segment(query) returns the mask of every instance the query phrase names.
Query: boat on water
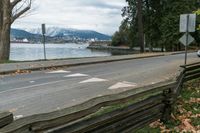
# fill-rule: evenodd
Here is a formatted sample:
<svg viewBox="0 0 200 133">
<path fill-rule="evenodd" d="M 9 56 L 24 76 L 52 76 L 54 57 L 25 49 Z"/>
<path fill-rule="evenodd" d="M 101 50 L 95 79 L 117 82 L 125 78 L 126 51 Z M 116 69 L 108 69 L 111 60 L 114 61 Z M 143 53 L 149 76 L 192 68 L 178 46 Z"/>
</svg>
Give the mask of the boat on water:
<svg viewBox="0 0 200 133">
<path fill-rule="evenodd" d="M 29 44 L 31 42 L 29 40 L 25 38 L 26 39 L 15 39 L 11 40 L 11 43 L 18 43 Z"/>
</svg>

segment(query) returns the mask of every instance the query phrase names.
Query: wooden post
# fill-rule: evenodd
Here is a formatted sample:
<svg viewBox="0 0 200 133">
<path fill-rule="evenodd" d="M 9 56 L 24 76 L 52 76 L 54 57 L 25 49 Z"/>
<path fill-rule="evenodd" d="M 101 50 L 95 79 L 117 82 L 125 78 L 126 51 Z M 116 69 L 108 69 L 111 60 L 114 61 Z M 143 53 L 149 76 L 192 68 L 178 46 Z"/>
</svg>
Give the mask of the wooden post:
<svg viewBox="0 0 200 133">
<path fill-rule="evenodd" d="M 13 119 L 13 114 L 9 112 L 0 112 L 0 128 L 1 128 L 13 122 L 14 118 Z"/>
</svg>

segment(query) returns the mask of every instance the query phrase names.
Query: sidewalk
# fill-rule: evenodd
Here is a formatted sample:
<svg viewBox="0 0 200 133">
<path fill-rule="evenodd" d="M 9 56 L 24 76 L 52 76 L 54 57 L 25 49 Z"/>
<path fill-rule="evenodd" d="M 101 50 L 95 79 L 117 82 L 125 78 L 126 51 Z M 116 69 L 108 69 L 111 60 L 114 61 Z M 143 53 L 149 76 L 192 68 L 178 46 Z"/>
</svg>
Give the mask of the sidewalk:
<svg viewBox="0 0 200 133">
<path fill-rule="evenodd" d="M 30 71 L 34 70 L 38 70 L 50 68 L 57 67 L 68 67 L 72 66 L 85 65 L 101 63 L 118 61 L 135 59 L 146 58 L 161 56 L 165 56 L 169 55 L 180 54 L 184 52 L 173 53 L 175 52 L 171 53 L 154 53 L 136 54 L 130 55 L 116 56 L 102 57 L 84 58 L 74 59 L 58 60 L 40 61 L 27 62 L 11 63 L 0 64 L 0 74 L 5 74 L 19 72 L 25 70 L 30 70 Z"/>
</svg>

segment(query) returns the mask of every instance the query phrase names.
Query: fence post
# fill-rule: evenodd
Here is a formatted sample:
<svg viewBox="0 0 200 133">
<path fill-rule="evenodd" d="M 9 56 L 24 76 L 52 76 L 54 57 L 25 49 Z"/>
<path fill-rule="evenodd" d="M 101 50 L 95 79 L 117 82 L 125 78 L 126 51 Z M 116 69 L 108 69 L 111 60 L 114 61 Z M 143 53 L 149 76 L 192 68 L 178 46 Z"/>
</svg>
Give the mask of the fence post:
<svg viewBox="0 0 200 133">
<path fill-rule="evenodd" d="M 165 100 L 163 101 L 165 105 L 163 112 L 163 114 L 161 120 L 161 121 L 165 123 L 166 122 L 169 120 L 170 120 L 172 111 L 173 111 L 173 105 L 175 100 L 174 97 L 173 92 L 171 88 L 168 89 L 163 91 L 163 94 L 165 98 Z"/>
<path fill-rule="evenodd" d="M 13 114 L 9 112 L 0 112 L 0 128 L 1 128 L 13 122 Z"/>
</svg>

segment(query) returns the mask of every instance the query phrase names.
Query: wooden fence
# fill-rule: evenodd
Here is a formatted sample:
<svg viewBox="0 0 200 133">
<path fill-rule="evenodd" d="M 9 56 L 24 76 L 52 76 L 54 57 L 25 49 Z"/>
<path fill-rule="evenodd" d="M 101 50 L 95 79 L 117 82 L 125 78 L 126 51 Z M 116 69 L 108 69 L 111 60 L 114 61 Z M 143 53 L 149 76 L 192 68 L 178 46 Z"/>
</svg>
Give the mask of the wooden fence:
<svg viewBox="0 0 200 133">
<path fill-rule="evenodd" d="M 171 112 L 173 109 L 173 105 L 180 94 L 182 87 L 183 83 L 200 77 L 200 62 L 198 63 L 192 64 L 185 66 L 181 66 L 181 72 L 179 76 L 176 81 L 171 80 L 153 85 L 143 87 L 131 90 L 118 94 L 108 95 L 92 99 L 83 103 L 72 107 L 49 113 L 35 115 L 19 119 L 13 121 L 13 114 L 8 112 L 0 112 L 0 133 L 32 133 L 36 132 L 55 133 L 103 133 L 107 132 L 112 133 L 116 133 L 120 132 L 127 133 L 132 132 L 141 128 L 145 125 L 150 123 L 160 118 L 163 121 L 167 121 L 170 117 Z"/>
</svg>

